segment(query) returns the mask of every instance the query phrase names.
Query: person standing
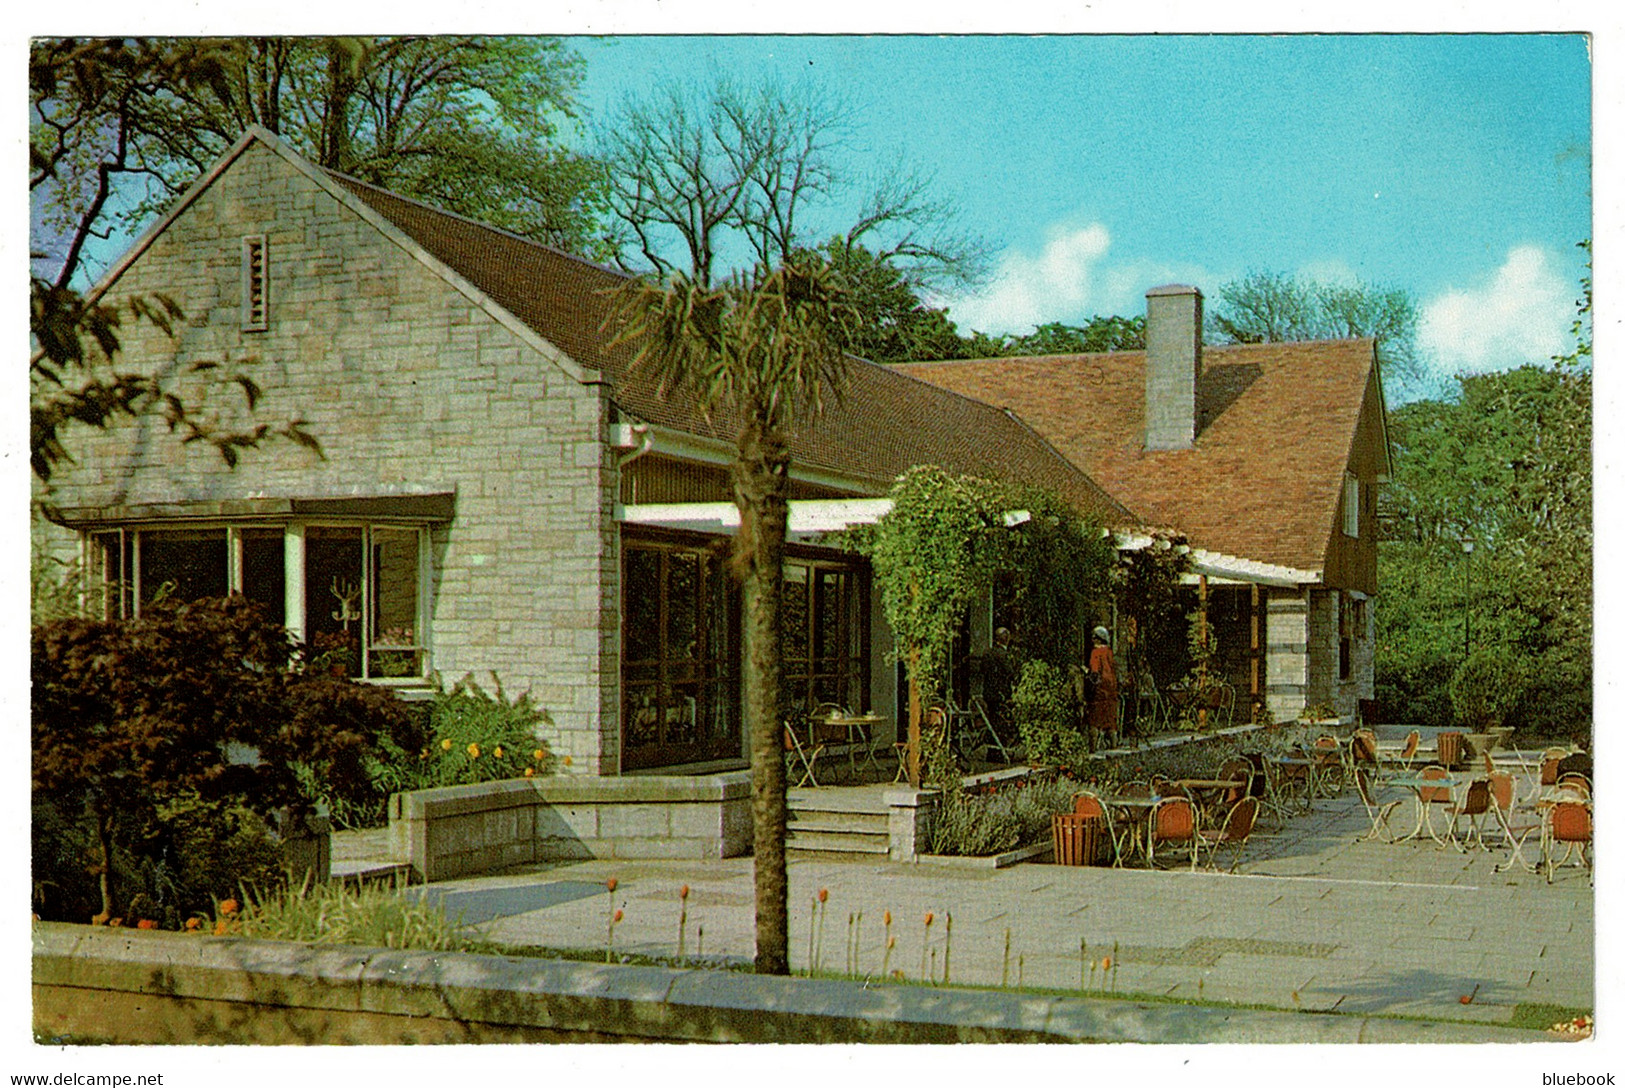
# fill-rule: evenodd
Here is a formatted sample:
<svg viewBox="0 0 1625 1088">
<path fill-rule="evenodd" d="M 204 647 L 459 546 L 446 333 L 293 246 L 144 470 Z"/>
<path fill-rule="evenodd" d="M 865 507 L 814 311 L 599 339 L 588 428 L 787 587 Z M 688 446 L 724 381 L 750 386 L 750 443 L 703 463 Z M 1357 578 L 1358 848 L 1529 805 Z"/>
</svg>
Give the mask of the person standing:
<svg viewBox="0 0 1625 1088">
<path fill-rule="evenodd" d="M 1092 677 L 1094 691 L 1089 710 L 1089 723 L 1093 729 L 1108 737 L 1115 737 L 1118 729 L 1119 685 L 1110 644 L 1110 634 L 1105 626 L 1096 626 L 1093 631 L 1094 643 L 1089 659 L 1089 671 Z"/>
</svg>

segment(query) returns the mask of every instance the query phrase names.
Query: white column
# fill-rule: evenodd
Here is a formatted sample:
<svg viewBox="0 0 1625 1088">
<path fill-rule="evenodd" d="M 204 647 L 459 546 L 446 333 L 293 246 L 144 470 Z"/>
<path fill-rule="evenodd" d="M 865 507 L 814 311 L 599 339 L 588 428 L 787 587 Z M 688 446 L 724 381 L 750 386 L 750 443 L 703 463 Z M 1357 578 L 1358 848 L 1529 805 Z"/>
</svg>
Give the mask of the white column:
<svg viewBox="0 0 1625 1088">
<path fill-rule="evenodd" d="M 305 527 L 301 524 L 289 524 L 284 531 L 285 625 L 292 636 L 301 642 L 305 641 Z"/>
</svg>

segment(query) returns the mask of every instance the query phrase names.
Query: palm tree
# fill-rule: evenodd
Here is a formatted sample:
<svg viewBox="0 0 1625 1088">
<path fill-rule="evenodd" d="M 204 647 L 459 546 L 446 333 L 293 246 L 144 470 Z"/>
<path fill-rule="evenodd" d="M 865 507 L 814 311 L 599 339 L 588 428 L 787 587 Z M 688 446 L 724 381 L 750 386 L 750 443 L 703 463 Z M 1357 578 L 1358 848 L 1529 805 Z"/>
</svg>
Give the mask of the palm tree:
<svg viewBox="0 0 1625 1088">
<path fill-rule="evenodd" d="M 785 860 L 786 788 L 781 719 L 781 609 L 783 549 L 787 530 L 791 428 L 798 419 L 815 418 L 843 389 L 846 360 L 840 347 L 858 316 L 837 273 L 814 255 L 796 252 L 776 267 L 735 274 L 716 287 L 678 273 L 662 284 L 636 279 L 620 292 L 615 312 L 620 325 L 614 341 L 636 346 L 634 365 L 650 367 L 660 376 L 662 393 L 692 395 L 706 414 L 737 426 L 737 452 L 731 471 L 741 525 L 734 544 L 733 569 L 742 584 L 744 623 L 743 707 L 752 767 L 756 914 L 756 972 L 788 975 L 787 873 Z"/>
</svg>

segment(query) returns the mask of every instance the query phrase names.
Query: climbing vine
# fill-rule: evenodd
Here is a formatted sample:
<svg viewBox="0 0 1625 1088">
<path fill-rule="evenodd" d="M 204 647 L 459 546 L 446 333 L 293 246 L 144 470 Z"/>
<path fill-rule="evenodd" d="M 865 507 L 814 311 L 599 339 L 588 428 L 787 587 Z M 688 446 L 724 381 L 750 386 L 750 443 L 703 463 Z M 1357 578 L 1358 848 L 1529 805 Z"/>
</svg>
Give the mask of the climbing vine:
<svg viewBox="0 0 1625 1088">
<path fill-rule="evenodd" d="M 983 598 L 999 574 L 1011 575 L 1014 601 L 1028 619 L 1027 643 L 1032 654 L 1061 667 L 1081 660 L 1083 621 L 1109 598 L 1114 551 L 1109 535 L 1085 520 L 1058 498 L 1040 489 L 952 474 L 933 466 L 911 468 L 893 485 L 891 511 L 854 544 L 870 558 L 887 616 L 902 655 L 927 698 L 944 690 L 951 644 L 966 609 Z"/>
</svg>

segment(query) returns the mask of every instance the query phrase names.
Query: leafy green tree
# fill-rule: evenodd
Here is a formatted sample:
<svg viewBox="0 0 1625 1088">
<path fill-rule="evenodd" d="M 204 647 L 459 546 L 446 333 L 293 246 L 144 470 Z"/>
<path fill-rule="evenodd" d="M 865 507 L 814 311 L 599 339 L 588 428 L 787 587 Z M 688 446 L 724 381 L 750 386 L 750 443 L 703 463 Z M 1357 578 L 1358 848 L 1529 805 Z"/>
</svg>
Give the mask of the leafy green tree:
<svg viewBox="0 0 1625 1088">
<path fill-rule="evenodd" d="M 1443 724 L 1454 720 L 1466 702 L 1449 700 L 1453 682 L 1476 675 L 1495 654 L 1508 653 L 1519 666 L 1508 673 L 1517 689 L 1493 708 L 1509 725 L 1562 735 L 1591 716 L 1593 557 L 1591 458 L 1590 279 L 1585 278 L 1577 305 L 1575 349 L 1546 367 L 1529 365 L 1505 372 L 1460 378 L 1453 400 L 1414 402 L 1390 414 L 1396 474 L 1383 495 L 1384 538 L 1380 546 L 1381 606 L 1378 610 L 1377 695 L 1386 712 Z"/>
<path fill-rule="evenodd" d="M 1403 289 L 1357 282 L 1351 285 L 1324 284 L 1273 271 L 1254 271 L 1219 288 L 1218 304 L 1208 314 L 1209 336 L 1221 342 L 1256 343 L 1371 337 L 1378 341 L 1379 357 L 1388 376 L 1403 382 L 1420 380 L 1423 369 L 1415 351 L 1416 309 L 1413 297 Z"/>
<path fill-rule="evenodd" d="M 292 646 L 284 629 L 266 620 L 259 606 L 235 596 L 185 603 L 154 601 L 129 620 L 64 619 L 34 627 L 32 642 L 31 727 L 33 797 L 69 817 L 81 814 L 94 827 L 94 869 L 100 885 L 101 919 L 115 915 L 120 903 L 114 861 L 121 848 L 157 835 L 165 813 L 195 801 L 218 806 L 241 805 L 261 815 L 304 806 L 297 767 L 314 767 L 333 788 L 354 788 L 372 733 L 400 728 L 405 707 L 384 691 L 290 672 Z"/>
<path fill-rule="evenodd" d="M 743 705 L 752 763 L 756 910 L 756 970 L 765 974 L 788 974 L 787 872 L 785 858 L 786 788 L 781 727 L 781 616 L 784 548 L 788 518 L 790 428 L 798 421 L 817 416 L 843 388 L 846 362 L 843 348 L 855 316 L 839 276 L 813 254 L 797 253 L 778 266 L 732 275 L 717 286 L 678 272 L 665 283 L 633 281 L 618 300 L 622 324 L 616 340 L 636 346 L 635 365 L 660 374 L 663 392 L 683 391 L 736 429 L 736 455 L 730 472 L 741 519 L 732 561 L 743 583 Z"/>
</svg>

